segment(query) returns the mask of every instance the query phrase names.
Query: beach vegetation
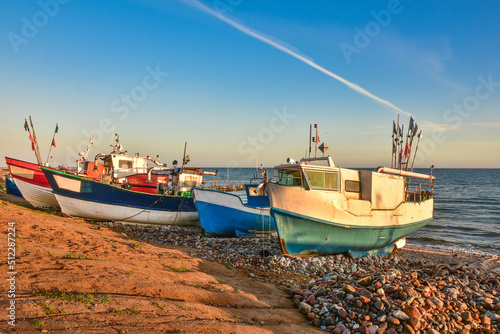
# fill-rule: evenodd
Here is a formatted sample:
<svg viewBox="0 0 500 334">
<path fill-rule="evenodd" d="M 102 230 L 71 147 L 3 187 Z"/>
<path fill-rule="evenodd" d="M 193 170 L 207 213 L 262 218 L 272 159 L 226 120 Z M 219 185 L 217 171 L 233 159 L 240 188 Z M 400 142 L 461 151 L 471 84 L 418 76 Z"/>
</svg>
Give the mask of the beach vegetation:
<svg viewBox="0 0 500 334">
<path fill-rule="evenodd" d="M 53 247 L 52 250 L 47 252 L 47 255 L 51 257 L 55 257 L 55 252 Z"/>
<path fill-rule="evenodd" d="M 43 320 L 34 320 L 32 323 L 33 326 L 36 327 L 43 327 L 47 325 Z"/>
<path fill-rule="evenodd" d="M 142 247 L 140 246 L 144 245 L 138 242 L 136 242 L 132 244 L 129 246 L 135 249 L 136 248 Z"/>
<path fill-rule="evenodd" d="M 63 256 L 64 259 L 91 259 L 91 256 L 88 254 L 82 254 L 80 255 L 72 253 L 69 253 Z"/>
<path fill-rule="evenodd" d="M 168 307 L 168 305 L 164 304 L 160 304 L 160 303 L 156 301 L 152 304 L 154 305 L 161 309 L 162 310 L 166 310 Z"/>
<path fill-rule="evenodd" d="M 121 309 L 110 308 L 109 311 L 111 313 L 120 314 L 120 316 L 123 312 Z"/>
<path fill-rule="evenodd" d="M 138 315 L 142 313 L 142 311 L 137 308 L 137 305 L 134 305 L 134 306 L 126 311 L 129 313 L 130 313 Z"/>
<path fill-rule="evenodd" d="M 98 299 L 98 302 L 105 304 L 106 303 L 111 303 L 115 301 L 109 297 L 110 296 L 105 295 L 103 296 L 102 297 Z"/>
<path fill-rule="evenodd" d="M 44 290 L 39 293 L 44 296 L 49 298 L 70 301 L 77 301 L 86 304 L 93 303 L 94 301 L 94 294 L 88 293 L 82 293 L 74 294 L 68 293 L 64 291 L 59 292 L 57 291 Z"/>
<path fill-rule="evenodd" d="M 168 265 L 164 265 L 164 267 L 170 269 L 171 271 L 178 272 L 191 272 L 194 270 L 189 269 L 185 266 L 177 267 Z"/>
<path fill-rule="evenodd" d="M 228 263 L 226 263 L 225 266 L 226 268 L 231 270 L 232 269 L 234 268 Z"/>
<path fill-rule="evenodd" d="M 130 276 L 134 274 L 135 273 L 135 269 L 130 270 L 132 271 L 126 272 L 125 271 L 125 275 Z"/>
<path fill-rule="evenodd" d="M 49 303 L 45 302 L 40 302 L 38 305 L 42 307 L 44 311 L 44 313 L 48 315 L 51 314 L 57 313 L 56 309 L 50 306 Z"/>
</svg>

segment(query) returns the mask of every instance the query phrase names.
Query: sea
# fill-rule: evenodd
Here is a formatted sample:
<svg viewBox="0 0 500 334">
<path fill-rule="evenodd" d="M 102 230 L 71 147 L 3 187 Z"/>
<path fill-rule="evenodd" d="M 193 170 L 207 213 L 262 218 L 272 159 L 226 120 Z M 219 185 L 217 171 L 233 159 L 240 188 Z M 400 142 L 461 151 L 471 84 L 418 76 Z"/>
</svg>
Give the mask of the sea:
<svg viewBox="0 0 500 334">
<path fill-rule="evenodd" d="M 434 182 L 434 218 L 431 223 L 407 236 L 407 244 L 420 247 L 486 256 L 500 256 L 500 169 L 446 169 L 434 168 L 433 175 L 437 178 Z M 218 176 L 206 176 L 205 180 L 249 180 L 260 175 L 261 170 L 254 168 L 207 168 L 203 170 L 212 171 L 218 170 Z M 430 169 L 414 169 L 415 172 L 429 174 Z M 266 168 L 269 175 L 273 176 L 273 168 Z"/>
</svg>

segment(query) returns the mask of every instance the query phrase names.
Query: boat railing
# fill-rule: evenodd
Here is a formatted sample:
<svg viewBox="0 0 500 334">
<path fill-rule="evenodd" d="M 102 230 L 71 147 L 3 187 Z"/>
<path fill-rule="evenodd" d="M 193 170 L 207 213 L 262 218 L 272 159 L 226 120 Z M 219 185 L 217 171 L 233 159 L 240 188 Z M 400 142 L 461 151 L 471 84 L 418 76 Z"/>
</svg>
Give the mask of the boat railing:
<svg viewBox="0 0 500 334">
<path fill-rule="evenodd" d="M 405 191 L 405 200 L 411 202 L 421 202 L 428 199 L 433 197 L 434 193 L 434 184 L 432 181 L 428 183 L 422 183 L 410 185 L 407 185 Z"/>
<path fill-rule="evenodd" d="M 249 183 L 249 181 L 247 180 L 204 180 L 202 186 L 201 184 L 200 188 L 208 189 L 211 189 L 223 191 L 233 191 L 242 190 L 244 189 L 244 185 Z"/>
</svg>

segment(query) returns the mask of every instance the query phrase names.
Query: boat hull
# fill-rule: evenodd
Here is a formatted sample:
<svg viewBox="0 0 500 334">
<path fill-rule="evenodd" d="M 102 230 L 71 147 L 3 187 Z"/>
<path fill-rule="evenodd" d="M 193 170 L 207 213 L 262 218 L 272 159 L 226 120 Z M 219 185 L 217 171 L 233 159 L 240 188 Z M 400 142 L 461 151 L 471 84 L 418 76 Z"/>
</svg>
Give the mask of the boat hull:
<svg viewBox="0 0 500 334">
<path fill-rule="evenodd" d="M 84 200 L 67 196 L 56 194 L 56 198 L 60 205 L 63 213 L 69 216 L 75 217 L 79 217 L 93 220 L 123 222 L 142 224 L 165 225 L 179 225 L 198 226 L 199 224 L 197 212 L 187 211 L 178 211 L 149 210 L 142 208 L 132 207 L 128 206 L 103 203 L 92 201 Z"/>
<path fill-rule="evenodd" d="M 223 235 L 251 236 L 256 234 L 271 233 L 276 233 L 276 225 L 270 213 L 270 207 L 254 207 L 244 204 L 239 196 L 233 194 L 215 190 L 193 188 L 192 192 L 195 199 L 195 204 L 199 215 L 200 225 L 206 234 Z"/>
<path fill-rule="evenodd" d="M 17 186 L 23 198 L 36 208 L 51 209 L 58 209 L 60 208 L 47 179 L 41 170 L 39 165 L 19 160 L 5 157 L 11 175 L 15 180 Z"/>
<path fill-rule="evenodd" d="M 5 180 L 6 180 L 5 186 L 6 184 L 6 190 L 7 194 L 10 194 L 22 198 L 22 195 L 17 186 L 14 179 L 10 176 L 6 176 Z"/>
<path fill-rule="evenodd" d="M 275 219 L 281 246 L 283 252 L 294 255 L 318 255 L 342 253 L 348 253 L 355 257 L 371 254 L 388 255 L 393 249 L 395 242 L 432 221 L 433 207 L 433 198 L 418 202 L 405 202 L 403 196 L 393 196 L 390 201 L 381 201 L 382 195 L 377 197 L 379 202 L 364 200 L 355 200 L 347 199 L 343 193 L 335 191 L 307 190 L 301 187 L 295 187 L 285 186 L 274 183 L 268 183 L 265 188 L 271 200 L 271 214 Z M 390 191 L 385 191 L 385 199 L 393 193 Z M 396 178 L 391 178 L 396 182 L 400 181 Z"/>
<path fill-rule="evenodd" d="M 359 226 L 328 221 L 306 216 L 283 210 L 272 208 L 271 213 L 276 222 L 282 250 L 285 254 L 300 255 L 322 255 L 344 253 L 349 253 L 354 257 L 358 257 L 373 254 L 384 256 L 390 254 L 393 250 L 395 242 L 432 221 L 432 218 L 406 224 L 386 226 Z"/>
<path fill-rule="evenodd" d="M 47 168 L 42 168 L 52 188 L 64 214 L 72 216 L 96 220 L 120 221 L 134 223 L 166 225 L 186 225 L 199 226 L 198 216 L 193 199 L 189 197 L 171 196 L 151 194 L 133 191 L 98 182 Z"/>
</svg>

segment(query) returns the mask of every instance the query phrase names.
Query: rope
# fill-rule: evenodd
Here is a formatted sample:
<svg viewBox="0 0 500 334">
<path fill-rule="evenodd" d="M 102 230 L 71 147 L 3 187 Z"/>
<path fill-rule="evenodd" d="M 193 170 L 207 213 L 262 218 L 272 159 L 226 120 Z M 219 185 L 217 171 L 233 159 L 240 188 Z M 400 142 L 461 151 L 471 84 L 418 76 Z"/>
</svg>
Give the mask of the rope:
<svg viewBox="0 0 500 334">
<path fill-rule="evenodd" d="M 133 215 L 126 218 L 122 219 L 122 221 L 125 221 L 134 217 L 149 209 L 160 201 L 166 196 L 167 196 L 167 192 L 163 192 L 165 193 L 161 196 L 153 203 L 148 207 L 143 209 L 137 213 Z M 181 203 L 182 205 L 182 200 Z M 176 218 L 177 220 L 177 215 Z"/>
</svg>

